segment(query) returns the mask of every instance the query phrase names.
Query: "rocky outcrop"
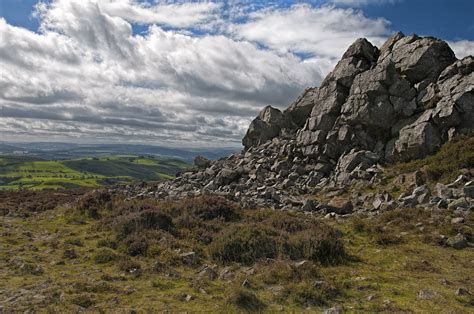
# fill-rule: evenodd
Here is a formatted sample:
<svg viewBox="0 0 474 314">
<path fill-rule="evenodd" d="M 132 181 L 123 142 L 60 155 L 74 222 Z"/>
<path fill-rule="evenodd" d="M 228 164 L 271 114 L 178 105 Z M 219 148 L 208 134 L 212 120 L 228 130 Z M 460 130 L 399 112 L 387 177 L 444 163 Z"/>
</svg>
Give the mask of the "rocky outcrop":
<svg viewBox="0 0 474 314">
<path fill-rule="evenodd" d="M 378 195 L 355 195 L 349 207 L 345 200 L 325 205 L 307 201 L 303 196 L 317 189 L 327 189 L 349 185 L 355 182 L 375 183 L 380 181 L 381 165 L 423 157 L 434 152 L 444 143 L 457 134 L 471 132 L 474 125 L 474 58 L 470 56 L 458 61 L 446 42 L 430 37 L 407 36 L 396 32 L 378 49 L 365 39 L 359 39 L 350 46 L 332 72 L 328 74 L 320 86 L 306 89 L 302 95 L 283 112 L 267 105 L 252 122 L 242 142 L 245 148 L 242 152 L 209 163 L 199 160 L 196 164 L 203 168 L 185 172 L 175 180 L 163 183 L 152 193 L 158 198 L 191 196 L 207 193 L 217 193 L 241 202 L 248 207 L 264 207 L 311 210 L 325 210 L 338 213 L 346 213 L 361 207 L 379 210 L 410 205 L 429 204 L 440 207 L 467 208 L 472 205 L 472 184 L 456 190 L 449 190 L 441 197 L 426 189 L 417 176 L 411 193 L 394 200 L 387 193 Z"/>
<path fill-rule="evenodd" d="M 267 106 L 260 112 L 258 117 L 252 121 L 247 132 L 242 141 L 242 144 L 247 148 L 261 144 L 278 136 L 285 130 L 291 130 L 295 127 L 290 118 L 279 110 L 270 106 Z"/>
</svg>

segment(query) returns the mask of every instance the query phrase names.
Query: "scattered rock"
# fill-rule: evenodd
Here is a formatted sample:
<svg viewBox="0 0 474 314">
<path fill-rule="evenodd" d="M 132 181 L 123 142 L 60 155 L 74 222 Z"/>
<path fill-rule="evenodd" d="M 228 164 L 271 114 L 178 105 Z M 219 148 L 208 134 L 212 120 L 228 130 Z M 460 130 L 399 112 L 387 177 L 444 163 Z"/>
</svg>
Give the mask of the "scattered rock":
<svg viewBox="0 0 474 314">
<path fill-rule="evenodd" d="M 466 295 L 470 295 L 469 291 L 465 288 L 461 287 L 459 288 L 455 291 L 455 295 L 459 296 Z"/>
<path fill-rule="evenodd" d="M 464 217 L 454 217 L 456 218 L 452 218 L 451 221 L 452 224 L 459 224 L 464 223 L 465 220 Z"/>
<path fill-rule="evenodd" d="M 418 298 L 424 300 L 430 300 L 436 297 L 437 297 L 438 294 L 435 291 L 431 289 L 421 289 L 418 294 Z"/>
<path fill-rule="evenodd" d="M 194 159 L 194 164 L 199 168 L 207 168 L 211 163 L 212 162 L 208 159 L 202 156 L 196 156 Z"/>
<path fill-rule="evenodd" d="M 342 308 L 344 307 L 337 305 L 339 306 L 337 306 L 324 310 L 324 314 L 338 314 L 342 313 L 344 309 Z"/>
<path fill-rule="evenodd" d="M 467 240 L 465 236 L 459 233 L 456 236 L 450 237 L 446 240 L 446 244 L 456 249 L 464 249 L 466 246 L 467 248 Z"/>
</svg>

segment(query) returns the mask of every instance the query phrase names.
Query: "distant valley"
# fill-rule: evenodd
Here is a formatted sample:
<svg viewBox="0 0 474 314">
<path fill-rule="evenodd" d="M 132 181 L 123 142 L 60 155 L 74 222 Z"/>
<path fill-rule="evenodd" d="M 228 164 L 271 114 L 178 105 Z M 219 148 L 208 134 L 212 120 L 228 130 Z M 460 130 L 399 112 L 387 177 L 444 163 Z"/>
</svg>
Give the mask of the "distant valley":
<svg viewBox="0 0 474 314">
<path fill-rule="evenodd" d="M 211 150 L 199 149 L 184 149 L 160 147 L 147 145 L 106 144 L 85 145 L 62 143 L 44 143 L 0 143 L 0 189 L 6 190 L 29 189 L 37 190 L 108 186 L 118 184 L 124 184 L 139 181 L 154 181 L 172 178 L 180 171 L 190 167 L 193 159 L 197 154 L 213 159 L 232 153 L 232 149 L 215 149 Z"/>
<path fill-rule="evenodd" d="M 124 155 L 112 155 L 104 157 L 88 157 L 58 160 L 47 160 L 32 156 L 8 155 L 10 156 L 0 156 L 0 189 L 6 190 L 29 189 L 36 190 L 107 186 L 111 185 L 131 183 L 137 181 L 154 181 L 173 178 L 178 171 L 188 168 L 190 164 L 181 159 L 168 157 Z"/>
</svg>

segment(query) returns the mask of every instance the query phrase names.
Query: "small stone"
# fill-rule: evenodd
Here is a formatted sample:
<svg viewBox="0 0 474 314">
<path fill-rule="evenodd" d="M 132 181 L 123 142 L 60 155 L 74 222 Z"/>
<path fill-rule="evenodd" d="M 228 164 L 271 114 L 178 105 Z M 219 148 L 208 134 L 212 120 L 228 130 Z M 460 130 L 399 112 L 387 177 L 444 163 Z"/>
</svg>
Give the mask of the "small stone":
<svg viewBox="0 0 474 314">
<path fill-rule="evenodd" d="M 198 260 L 198 258 L 195 252 L 188 252 L 180 254 L 181 259 L 183 262 L 184 263 L 188 265 L 193 265 L 197 264 Z"/>
<path fill-rule="evenodd" d="M 464 295 L 470 295 L 469 291 L 465 288 L 461 287 L 457 289 L 455 293 L 457 296 Z"/>
<path fill-rule="evenodd" d="M 68 259 L 74 259 L 78 257 L 76 251 L 72 248 L 70 249 L 66 249 L 63 253 L 63 258 Z"/>
<path fill-rule="evenodd" d="M 374 295 L 369 295 L 367 298 L 368 301 L 371 301 L 375 299 L 377 297 Z"/>
<path fill-rule="evenodd" d="M 446 240 L 446 244 L 456 249 L 464 249 L 466 246 L 467 248 L 467 240 L 465 236 L 459 233 L 455 236 L 451 237 Z"/>
<path fill-rule="evenodd" d="M 421 289 L 418 294 L 418 297 L 419 299 L 428 300 L 432 299 L 437 296 L 437 294 L 434 290 L 430 289 Z"/>
<path fill-rule="evenodd" d="M 320 289 L 318 288 L 322 288 L 325 284 L 325 281 L 321 280 L 316 280 L 314 283 L 314 287 Z"/>
<path fill-rule="evenodd" d="M 451 223 L 454 224 L 459 224 L 464 223 L 465 219 L 464 221 L 464 217 L 456 217 L 452 219 L 451 218 Z"/>
<path fill-rule="evenodd" d="M 471 186 L 464 186 L 463 189 L 463 193 L 465 197 L 467 197 L 474 198 L 474 185 L 469 185 Z"/>
<path fill-rule="evenodd" d="M 339 314 L 343 312 L 343 310 L 342 306 L 338 306 L 340 305 L 330 308 L 326 309 L 324 312 L 324 314 Z"/>
</svg>

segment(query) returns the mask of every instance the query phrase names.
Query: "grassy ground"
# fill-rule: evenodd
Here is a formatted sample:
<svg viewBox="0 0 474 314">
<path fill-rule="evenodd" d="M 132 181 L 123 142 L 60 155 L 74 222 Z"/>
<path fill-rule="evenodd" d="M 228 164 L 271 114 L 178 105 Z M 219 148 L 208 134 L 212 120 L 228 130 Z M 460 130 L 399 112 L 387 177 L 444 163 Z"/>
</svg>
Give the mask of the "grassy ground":
<svg viewBox="0 0 474 314">
<path fill-rule="evenodd" d="M 39 212 L 25 218 L 2 216 L 0 226 L 0 306 L 0 311 L 48 310 L 58 312 L 84 310 L 128 313 L 132 310 L 140 312 L 167 310 L 181 312 L 316 312 L 340 304 L 347 312 L 405 312 L 432 313 L 436 312 L 471 313 L 474 305 L 474 250 L 471 246 L 460 251 L 440 244 L 440 234 L 449 236 L 461 232 L 472 241 L 474 218 L 472 213 L 460 224 L 451 224 L 452 212 L 425 212 L 415 209 L 393 211 L 374 218 L 367 217 L 331 220 L 300 214 L 291 214 L 266 210 L 248 211 L 220 199 L 197 199 L 175 203 L 129 202 L 102 194 L 84 197 L 78 202 Z M 456 295 L 456 290 L 463 286 L 471 295 Z M 192 250 L 196 255 L 182 254 Z"/>
<path fill-rule="evenodd" d="M 96 187 L 113 184 L 130 182 L 138 180 L 155 180 L 172 178 L 176 172 L 187 167 L 186 163 L 176 159 L 168 158 L 159 158 L 131 156 L 114 156 L 95 158 L 85 158 L 69 160 L 41 160 L 30 157 L 5 157 L 0 157 L 0 189 L 15 189 L 24 188 L 37 190 L 85 187 Z"/>
</svg>

